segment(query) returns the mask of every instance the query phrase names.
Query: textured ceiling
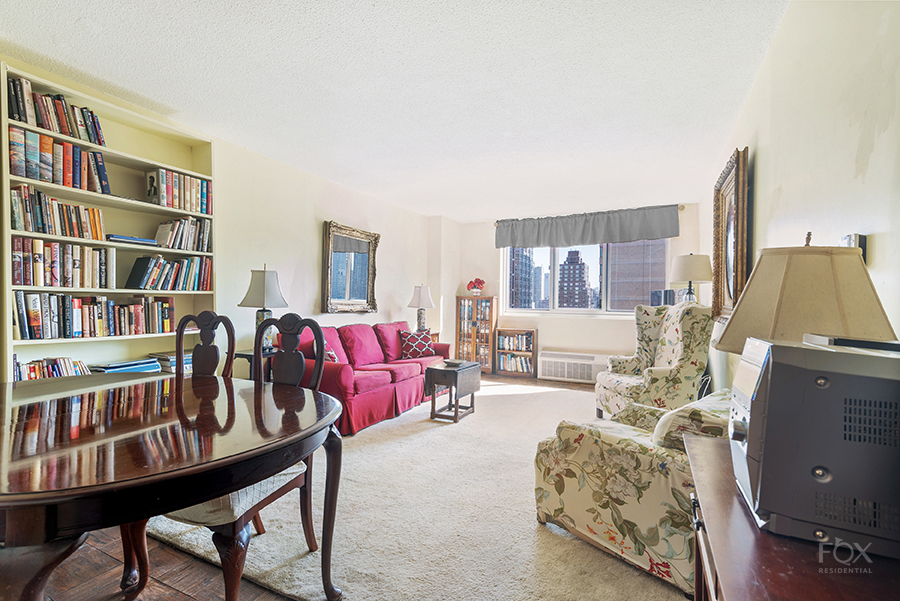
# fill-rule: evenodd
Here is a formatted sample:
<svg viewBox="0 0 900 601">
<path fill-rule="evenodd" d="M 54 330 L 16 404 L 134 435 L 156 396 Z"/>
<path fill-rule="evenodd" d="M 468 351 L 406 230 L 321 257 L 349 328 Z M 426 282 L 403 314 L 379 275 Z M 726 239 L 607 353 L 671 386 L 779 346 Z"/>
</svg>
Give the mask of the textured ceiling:
<svg viewBox="0 0 900 601">
<path fill-rule="evenodd" d="M 707 199 L 728 151 L 724 147 L 787 5 L 787 0 L 455 1 L 396 0 L 359 2 L 276 0 L 237 1 L 97 0 L 76 5 L 60 0 L 1 3 L 0 51 L 102 90 L 196 128 L 385 201 L 429 215 L 443 214 L 463 222 L 580 212 Z"/>
</svg>

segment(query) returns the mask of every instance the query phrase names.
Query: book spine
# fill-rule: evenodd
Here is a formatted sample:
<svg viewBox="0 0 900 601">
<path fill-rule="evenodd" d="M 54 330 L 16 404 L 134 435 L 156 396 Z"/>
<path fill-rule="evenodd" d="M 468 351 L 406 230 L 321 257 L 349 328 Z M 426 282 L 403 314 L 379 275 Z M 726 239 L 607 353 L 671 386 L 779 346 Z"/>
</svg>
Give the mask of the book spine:
<svg viewBox="0 0 900 601">
<path fill-rule="evenodd" d="M 175 207 L 174 201 L 174 197 L 173 186 L 174 175 L 172 171 L 166 170 L 165 173 L 167 206 L 171 207 Z"/>
<path fill-rule="evenodd" d="M 43 331 L 41 325 L 41 301 L 40 294 L 34 293 L 25 294 L 26 308 L 28 316 L 28 327 L 29 339 L 39 339 L 43 338 Z"/>
<path fill-rule="evenodd" d="M 21 77 L 22 92 L 25 111 L 25 120 L 29 125 L 36 126 L 37 124 L 34 103 L 32 93 L 33 95 L 31 81 Z"/>
<path fill-rule="evenodd" d="M 52 275 L 51 271 L 52 255 L 51 242 L 45 242 L 44 247 L 44 286 L 52 286 Z"/>
<path fill-rule="evenodd" d="M 61 287 L 60 272 L 60 244 L 56 242 L 50 242 L 51 256 L 51 266 L 50 270 L 51 276 L 51 281 L 50 285 L 56 287 Z"/>
<path fill-rule="evenodd" d="M 178 173 L 172 173 L 172 187 L 173 207 L 178 209 L 182 209 L 181 199 L 179 187 L 179 183 L 180 177 Z"/>
<path fill-rule="evenodd" d="M 28 316 L 25 300 L 25 293 L 22 291 L 15 291 L 16 308 L 19 333 L 22 340 L 28 340 L 30 337 L 28 325 L 29 325 Z"/>
<path fill-rule="evenodd" d="M 62 270 L 63 274 L 62 279 L 62 285 L 69 288 L 73 287 L 73 249 L 72 245 L 67 243 L 63 245 L 63 249 L 62 251 L 63 257 Z"/>
<path fill-rule="evenodd" d="M 89 190 L 88 183 L 89 185 L 88 179 L 89 167 L 88 154 L 84 149 L 81 152 L 80 165 L 81 163 L 81 178 L 80 176 L 81 188 L 83 190 Z"/>
<path fill-rule="evenodd" d="M 82 320 L 82 300 L 79 298 L 72 298 L 72 338 L 81 338 L 83 333 Z"/>
<path fill-rule="evenodd" d="M 107 174 L 104 161 L 103 160 L 102 153 L 96 151 L 94 154 L 102 194 L 109 194 L 111 193 Z"/>
<path fill-rule="evenodd" d="M 157 171 L 150 171 L 145 174 L 146 182 L 146 201 L 155 204 L 162 204 L 160 197 L 158 175 Z"/>
<path fill-rule="evenodd" d="M 81 270 L 82 254 L 80 246 L 72 246 L 72 287 L 77 288 L 83 287 L 82 274 L 81 276 L 82 268 Z"/>
<path fill-rule="evenodd" d="M 38 180 L 40 175 L 40 134 L 30 131 L 25 131 L 25 176 L 31 179 Z"/>
<path fill-rule="evenodd" d="M 87 130 L 83 116 L 83 108 L 72 106 L 73 112 L 75 118 L 76 126 L 80 139 L 87 141 L 91 141 L 89 136 Z"/>
<path fill-rule="evenodd" d="M 20 195 L 17 189 L 13 188 L 10 192 L 11 212 L 11 229 L 21 231 L 24 229 L 23 208 Z"/>
<path fill-rule="evenodd" d="M 59 185 L 63 185 L 63 174 L 64 158 L 63 145 L 60 143 L 53 143 L 53 170 L 52 183 Z"/>
<path fill-rule="evenodd" d="M 41 293 L 40 296 L 41 323 L 42 331 L 42 338 L 47 339 L 52 338 L 52 325 L 50 311 L 49 294 L 45 293 Z"/>
<path fill-rule="evenodd" d="M 107 260 L 106 249 L 99 249 L 99 255 L 98 266 L 99 274 L 98 278 L 99 282 L 99 287 L 104 289 L 108 288 L 107 277 Z"/>
<path fill-rule="evenodd" d="M 81 150 L 79 146 L 72 146 L 72 187 L 80 189 L 81 187 Z"/>
<path fill-rule="evenodd" d="M 116 259 L 117 249 L 113 247 L 107 249 L 107 277 L 108 287 L 111 289 L 115 289 L 117 285 L 116 282 Z"/>
<path fill-rule="evenodd" d="M 63 142 L 63 185 L 67 187 L 73 187 L 73 145 L 68 142 Z"/>
<path fill-rule="evenodd" d="M 12 236 L 12 285 L 23 285 L 23 268 L 22 264 L 23 256 L 23 238 L 16 236 Z"/>
<path fill-rule="evenodd" d="M 68 121 L 65 114 L 65 110 L 62 102 L 58 97 L 52 99 L 55 112 L 61 133 L 68 136 L 71 136 L 68 126 Z"/>
<path fill-rule="evenodd" d="M 85 124 L 88 135 L 88 139 L 91 143 L 98 144 L 94 125 L 91 111 L 85 107 L 81 108 L 82 115 L 84 119 Z"/>
<path fill-rule="evenodd" d="M 9 126 L 9 144 L 10 166 L 10 174 L 14 176 L 26 177 L 25 147 L 25 131 L 21 128 L 13 126 Z"/>
<path fill-rule="evenodd" d="M 102 130 L 99 118 L 96 114 L 92 113 L 93 121 L 95 125 L 97 136 L 99 141 L 98 143 L 103 146 L 106 146 L 105 138 Z"/>
<path fill-rule="evenodd" d="M 12 78 L 7 78 L 8 90 L 8 94 L 7 98 L 8 104 L 8 117 L 10 120 L 21 121 L 19 113 L 15 83 Z"/>
<path fill-rule="evenodd" d="M 40 181 L 48 182 L 52 182 L 53 178 L 53 141 L 52 137 L 44 135 L 39 135 L 39 177 Z"/>
<path fill-rule="evenodd" d="M 200 212 L 206 214 L 207 214 L 207 180 L 200 180 L 200 195 L 201 201 Z"/>
<path fill-rule="evenodd" d="M 27 122 L 27 115 L 24 103 L 22 83 L 21 79 L 15 77 L 14 81 L 15 89 L 15 99 L 17 104 L 18 120 L 22 122 Z"/>
<path fill-rule="evenodd" d="M 40 286 L 44 286 L 44 258 L 43 241 L 35 238 L 32 242 L 32 277 L 33 281 L 32 285 L 40 287 Z"/>
<path fill-rule="evenodd" d="M 31 240 L 27 238 L 23 238 L 22 270 L 22 275 L 23 285 L 28 286 L 33 285 L 33 273 L 32 250 Z"/>
<path fill-rule="evenodd" d="M 56 339 L 60 338 L 61 329 L 59 307 L 59 295 L 55 294 L 51 294 L 49 300 L 49 319 L 51 334 L 51 338 Z"/>
</svg>

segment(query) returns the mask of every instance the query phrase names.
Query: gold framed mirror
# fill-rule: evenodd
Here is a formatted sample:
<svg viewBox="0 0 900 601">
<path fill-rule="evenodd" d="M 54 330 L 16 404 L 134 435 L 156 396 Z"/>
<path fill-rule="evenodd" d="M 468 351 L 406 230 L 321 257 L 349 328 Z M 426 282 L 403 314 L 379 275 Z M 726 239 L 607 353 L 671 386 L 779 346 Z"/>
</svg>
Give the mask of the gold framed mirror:
<svg viewBox="0 0 900 601">
<path fill-rule="evenodd" d="M 714 187 L 713 302 L 712 309 L 713 317 L 722 322 L 727 321 L 748 279 L 750 266 L 748 262 L 749 253 L 748 232 L 749 227 L 748 170 L 748 147 L 741 150 L 736 149 Z"/>
<path fill-rule="evenodd" d="M 323 275 L 323 313 L 357 313 L 376 312 L 375 287 L 376 266 L 375 255 L 381 235 L 338 224 L 334 221 L 325 221 L 324 226 Z"/>
</svg>

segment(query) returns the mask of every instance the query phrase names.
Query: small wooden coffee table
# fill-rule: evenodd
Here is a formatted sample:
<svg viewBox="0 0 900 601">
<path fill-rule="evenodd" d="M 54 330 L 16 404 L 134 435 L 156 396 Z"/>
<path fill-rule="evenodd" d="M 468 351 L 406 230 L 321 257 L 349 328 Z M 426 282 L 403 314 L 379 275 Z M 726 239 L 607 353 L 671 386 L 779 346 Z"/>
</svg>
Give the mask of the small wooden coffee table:
<svg viewBox="0 0 900 601">
<path fill-rule="evenodd" d="M 475 411 L 475 398 L 474 393 L 480 390 L 481 365 L 476 362 L 464 362 L 459 365 L 438 364 L 427 368 L 425 376 L 425 391 L 431 393 L 431 418 L 449 420 L 458 423 L 461 418 Z M 437 409 L 436 392 L 437 385 L 450 387 L 448 404 Z M 460 406 L 460 398 L 470 394 L 469 405 Z"/>
</svg>

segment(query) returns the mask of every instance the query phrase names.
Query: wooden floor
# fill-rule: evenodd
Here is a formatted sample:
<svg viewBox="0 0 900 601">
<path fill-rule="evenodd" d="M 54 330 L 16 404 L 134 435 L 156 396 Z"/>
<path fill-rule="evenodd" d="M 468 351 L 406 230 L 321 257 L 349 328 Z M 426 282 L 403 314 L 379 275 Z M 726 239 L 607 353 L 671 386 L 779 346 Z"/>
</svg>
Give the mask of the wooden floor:
<svg viewBox="0 0 900 601">
<path fill-rule="evenodd" d="M 122 550 L 118 527 L 92 532 L 85 544 L 53 572 L 47 586 L 45 599 L 56 601 L 101 601 L 122 600 L 124 596 L 119 587 L 123 567 Z M 148 537 L 151 578 L 138 601 L 221 601 L 224 597 L 224 581 L 220 567 L 177 550 Z M 288 599 L 244 579 L 240 586 L 239 601 L 288 601 Z"/>
<path fill-rule="evenodd" d="M 124 598 L 119 586 L 123 568 L 122 551 L 118 527 L 92 532 L 85 544 L 53 572 L 46 590 L 46 599 L 54 601 L 118 601 Z M 151 577 L 149 583 L 137 601 L 221 601 L 224 597 L 224 582 L 220 567 L 166 545 L 148 537 Z M 512 384 L 592 391 L 593 387 L 589 385 L 484 374 L 484 380 Z M 240 588 L 239 601 L 289 601 L 289 598 L 277 594 L 243 579 Z"/>
</svg>

